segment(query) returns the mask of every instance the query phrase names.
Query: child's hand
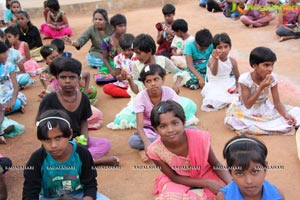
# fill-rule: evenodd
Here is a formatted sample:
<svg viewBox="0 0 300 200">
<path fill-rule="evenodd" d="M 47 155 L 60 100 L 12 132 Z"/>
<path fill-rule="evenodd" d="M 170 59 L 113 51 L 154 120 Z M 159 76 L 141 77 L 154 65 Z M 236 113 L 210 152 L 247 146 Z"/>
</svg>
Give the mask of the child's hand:
<svg viewBox="0 0 300 200">
<path fill-rule="evenodd" d="M 0 136 L 0 144 L 6 144 L 6 140 L 4 136 Z"/>
<path fill-rule="evenodd" d="M 223 186 L 222 184 L 217 181 L 213 180 L 206 180 L 206 187 L 215 194 L 217 194 L 219 191 Z"/>
<path fill-rule="evenodd" d="M 198 80 L 198 84 L 199 84 L 201 90 L 205 85 L 205 84 L 204 80 Z"/>
<path fill-rule="evenodd" d="M 274 81 L 274 79 L 272 75 L 271 74 L 267 74 L 269 75 L 266 75 L 266 77 L 260 84 L 261 87 L 264 88 L 270 86 Z"/>
<path fill-rule="evenodd" d="M 219 49 L 215 49 L 211 52 L 213 53 L 211 54 L 213 58 L 218 59 L 219 59 L 220 55 L 221 55 L 221 51 Z"/>
<path fill-rule="evenodd" d="M 286 113 L 283 117 L 284 117 L 289 125 L 295 125 L 296 121 L 296 119 L 292 116 L 290 114 Z"/>
<path fill-rule="evenodd" d="M 62 39 L 66 44 L 71 45 L 72 43 L 72 42 L 71 38 L 66 35 L 63 37 L 62 38 Z"/>
</svg>

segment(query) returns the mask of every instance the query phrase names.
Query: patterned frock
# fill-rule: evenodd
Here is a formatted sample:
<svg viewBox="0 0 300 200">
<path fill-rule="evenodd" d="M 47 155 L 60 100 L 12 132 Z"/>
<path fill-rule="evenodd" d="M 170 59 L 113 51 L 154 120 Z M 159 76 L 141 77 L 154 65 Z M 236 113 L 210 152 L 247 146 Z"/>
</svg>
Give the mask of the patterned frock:
<svg viewBox="0 0 300 200">
<path fill-rule="evenodd" d="M 270 87 L 271 88 L 266 88 L 262 91 L 254 105 L 249 109 L 246 108 L 241 99 L 231 104 L 226 113 L 226 116 L 224 120 L 226 126 L 227 126 L 231 129 L 241 133 L 260 135 L 261 134 L 282 134 L 291 135 L 295 133 L 295 128 L 287 123 L 285 119 L 279 114 L 272 103 L 270 102 L 269 97 L 270 89 L 278 84 L 278 78 L 276 74 L 272 73 L 273 78 L 274 76 L 274 81 Z M 251 95 L 255 93 L 259 86 L 252 80 L 250 71 L 241 75 L 239 79 L 239 83 L 243 84 L 249 88 Z M 298 107 L 285 106 L 288 113 L 297 119 L 296 126 L 300 126 L 300 108 Z"/>
</svg>

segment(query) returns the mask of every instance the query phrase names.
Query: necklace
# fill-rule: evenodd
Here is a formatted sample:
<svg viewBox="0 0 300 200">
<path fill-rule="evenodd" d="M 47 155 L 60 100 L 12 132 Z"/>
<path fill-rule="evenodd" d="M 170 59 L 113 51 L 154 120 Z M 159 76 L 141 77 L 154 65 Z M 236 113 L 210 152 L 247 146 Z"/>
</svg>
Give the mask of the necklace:
<svg viewBox="0 0 300 200">
<path fill-rule="evenodd" d="M 21 32 L 25 37 L 28 31 L 28 27 L 25 32 L 24 30 L 23 32 L 23 29 L 21 28 L 20 29 Z"/>
<path fill-rule="evenodd" d="M 76 102 L 77 98 L 77 91 L 76 91 L 74 99 L 72 100 L 71 101 L 65 98 L 62 93 L 61 90 L 59 92 L 62 98 L 65 102 L 72 103 Z"/>
</svg>

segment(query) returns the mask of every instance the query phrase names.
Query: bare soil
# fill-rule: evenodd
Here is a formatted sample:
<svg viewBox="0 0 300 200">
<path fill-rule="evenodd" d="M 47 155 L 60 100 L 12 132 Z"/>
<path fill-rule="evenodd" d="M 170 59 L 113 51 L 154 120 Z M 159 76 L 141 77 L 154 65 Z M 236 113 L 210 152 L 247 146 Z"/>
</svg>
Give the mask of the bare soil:
<svg viewBox="0 0 300 200">
<path fill-rule="evenodd" d="M 276 52 L 278 60 L 275 65 L 274 71 L 280 75 L 280 94 L 282 102 L 295 106 L 299 106 L 300 94 L 300 79 L 299 60 L 300 40 L 292 40 L 280 43 L 275 33 L 276 20 L 268 26 L 255 29 L 249 29 L 240 22 L 225 18 L 222 13 L 210 13 L 198 6 L 198 0 L 179 0 L 176 6 L 176 18 L 184 18 L 189 24 L 189 32 L 193 35 L 202 28 L 209 28 L 213 34 L 226 32 L 230 35 L 233 45 L 231 55 L 237 59 L 239 67 L 241 73 L 251 70 L 248 61 L 249 51 L 258 46 L 267 46 Z M 115 155 L 120 158 L 121 168 L 117 169 L 98 169 L 98 177 L 99 191 L 114 200 L 124 200 L 155 199 L 152 193 L 155 177 L 161 172 L 157 170 L 139 169 L 151 164 L 144 164 L 141 160 L 137 151 L 131 149 L 127 144 L 127 140 L 134 130 L 111 130 L 105 127 L 127 103 L 129 99 L 117 99 L 103 94 L 102 87 L 98 86 L 98 100 L 97 107 L 101 109 L 104 115 L 103 127 L 96 131 L 91 131 L 89 135 L 107 138 L 111 141 L 111 147 L 110 155 Z M 266 144 L 269 150 L 268 161 L 271 166 L 281 166 L 280 170 L 269 170 L 266 178 L 282 190 L 288 200 L 299 199 L 300 191 L 296 189 L 300 182 L 300 167 L 296 147 L 295 136 L 259 136 Z M 7 144 L 0 147 L 2 154 L 11 158 L 15 166 L 24 166 L 32 152 L 42 145 L 36 138 L 36 129 L 34 125 L 34 120 L 40 100 L 37 95 L 43 87 L 36 76 L 37 82 L 23 91 L 28 99 L 24 114 L 16 113 L 9 117 L 25 125 L 26 129 L 25 133 L 14 138 L 7 139 Z M 198 110 L 197 115 L 200 120 L 198 127 L 211 133 L 212 147 L 220 161 L 224 163 L 221 152 L 226 141 L 236 134 L 228 129 L 223 125 L 225 110 L 208 113 Z M 159 6 L 123 12 L 127 16 L 128 26 L 127 32 L 135 34 L 148 33 L 156 38 L 155 22 L 163 21 L 160 4 Z M 6 180 L 8 187 L 9 195 L 8 199 L 13 200 L 21 199 L 23 182 L 23 170 L 11 170 L 7 175 Z M 91 16 L 93 11 L 82 15 L 69 15 L 68 19 L 74 32 L 73 39 L 77 38 L 92 22 Z M 86 56 L 90 44 L 87 44 L 79 51 L 67 45 L 65 50 L 73 52 L 73 57 L 78 59 L 85 65 L 84 69 L 94 74 L 96 70 L 86 67 Z M 193 91 L 182 87 L 181 95 L 192 98 L 200 108 L 202 101 L 200 90 Z M 43 20 L 42 14 L 41 18 L 32 18 L 32 23 L 39 27 Z M 171 85 L 171 75 L 167 76 L 167 85 Z M 43 40 L 44 44 L 50 43 L 50 40 Z M 110 16 L 115 14 L 108 11 Z"/>
</svg>

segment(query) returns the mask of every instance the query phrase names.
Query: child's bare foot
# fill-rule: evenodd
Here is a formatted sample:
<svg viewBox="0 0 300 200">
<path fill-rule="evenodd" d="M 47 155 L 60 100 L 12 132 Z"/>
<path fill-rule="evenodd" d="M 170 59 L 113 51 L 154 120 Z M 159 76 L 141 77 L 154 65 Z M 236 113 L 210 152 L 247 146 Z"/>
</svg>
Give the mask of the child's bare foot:
<svg viewBox="0 0 300 200">
<path fill-rule="evenodd" d="M 22 104 L 20 111 L 22 112 L 20 113 L 25 113 L 25 108 Z"/>
<path fill-rule="evenodd" d="M 139 155 L 140 155 L 142 161 L 146 163 L 146 162 L 150 161 L 149 160 L 148 156 L 147 156 L 145 151 L 144 150 L 140 150 L 142 151 L 139 151 Z"/>
<path fill-rule="evenodd" d="M 0 136 L 0 144 L 6 144 L 6 141 L 4 136 Z"/>
<path fill-rule="evenodd" d="M 250 29 L 254 28 L 253 24 L 251 24 L 248 26 Z"/>
<path fill-rule="evenodd" d="M 105 156 L 95 159 L 94 160 L 94 164 L 96 165 L 100 165 L 115 166 L 119 166 L 120 162 L 119 164 L 119 158 L 116 156 Z"/>
</svg>

